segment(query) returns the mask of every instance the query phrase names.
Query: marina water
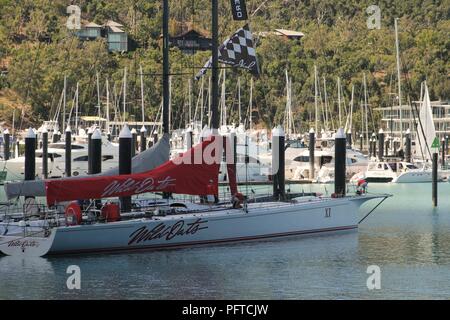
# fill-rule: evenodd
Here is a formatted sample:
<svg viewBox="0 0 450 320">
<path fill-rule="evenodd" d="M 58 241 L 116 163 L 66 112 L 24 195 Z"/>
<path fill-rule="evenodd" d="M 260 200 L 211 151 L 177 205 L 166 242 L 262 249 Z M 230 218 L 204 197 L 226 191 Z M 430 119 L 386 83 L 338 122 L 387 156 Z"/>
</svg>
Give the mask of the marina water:
<svg viewBox="0 0 450 320">
<path fill-rule="evenodd" d="M 431 204 L 431 183 L 417 184 L 369 184 L 369 192 L 394 194 L 361 224 L 358 231 L 331 235 L 299 237 L 287 239 L 149 252 L 37 258 L 24 260 L 0 255 L 0 299 L 220 299 L 446 299 L 450 298 L 450 196 L 450 183 L 439 183 L 439 208 L 433 208 Z M 67 268 L 72 265 L 80 266 L 81 274 L 81 289 L 68 290 L 66 283 L 68 277 Z M 366 283 L 368 278 L 367 268 L 372 265 L 380 266 L 381 273 L 381 289 L 368 290 Z M 293 191 L 316 191 L 326 193 L 333 193 L 333 185 L 298 185 L 288 187 Z M 375 205 L 376 201 L 365 204 L 361 209 L 361 217 Z M 256 193 L 269 193 L 270 187 L 253 187 Z"/>
</svg>

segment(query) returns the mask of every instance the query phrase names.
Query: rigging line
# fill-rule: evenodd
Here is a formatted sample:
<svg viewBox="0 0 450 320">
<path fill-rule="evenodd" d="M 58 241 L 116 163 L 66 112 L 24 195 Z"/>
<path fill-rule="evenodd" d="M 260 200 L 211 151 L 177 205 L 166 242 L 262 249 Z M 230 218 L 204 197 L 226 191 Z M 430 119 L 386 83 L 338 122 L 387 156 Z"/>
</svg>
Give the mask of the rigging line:
<svg viewBox="0 0 450 320">
<path fill-rule="evenodd" d="M 418 117 L 418 121 L 425 141 L 424 142 L 431 160 L 432 157 L 430 147 L 432 146 L 429 146 L 427 140 L 425 139 L 425 135 L 423 126 L 419 116 L 420 114 L 417 109 L 417 105 L 415 105 L 416 110 Z M 408 91 L 408 98 L 410 94 L 410 92 L 413 92 L 411 83 L 409 78 L 409 74 L 408 72 L 404 72 L 405 76 L 405 81 L 407 85 Z M 403 65 L 405 69 L 406 68 L 406 64 L 400 64 Z M 402 60 L 403 59 L 400 59 L 400 63 Z M 417 130 L 417 125 L 416 127 L 416 132 Z M 418 99 L 413 99 L 416 100 Z M 431 104 L 430 107 L 431 109 Z"/>
<path fill-rule="evenodd" d="M 75 37 L 73 35 L 71 38 L 70 36 L 70 41 L 69 46 L 66 51 L 66 56 L 64 60 L 64 65 L 66 65 L 70 57 L 70 54 L 72 50 L 72 45 L 73 47 Z M 56 82 L 53 87 L 52 90 L 53 93 L 59 85 L 60 82 Z M 68 69 L 64 69 L 65 73 L 67 70 Z M 51 109 L 53 108 L 51 105 Z M 67 39 L 66 37 L 65 39 Z"/>
<path fill-rule="evenodd" d="M 374 119 L 373 111 L 370 104 L 369 99 L 370 95 L 368 86 L 366 86 L 367 95 L 368 107 L 368 109 L 367 107 L 371 120 L 372 124 L 372 128 L 375 133 L 376 131 L 376 129 Z"/>
<path fill-rule="evenodd" d="M 388 198 L 392 195 L 387 195 L 389 196 L 386 196 L 371 210 L 357 223 L 360 224 L 373 212 Z"/>
</svg>

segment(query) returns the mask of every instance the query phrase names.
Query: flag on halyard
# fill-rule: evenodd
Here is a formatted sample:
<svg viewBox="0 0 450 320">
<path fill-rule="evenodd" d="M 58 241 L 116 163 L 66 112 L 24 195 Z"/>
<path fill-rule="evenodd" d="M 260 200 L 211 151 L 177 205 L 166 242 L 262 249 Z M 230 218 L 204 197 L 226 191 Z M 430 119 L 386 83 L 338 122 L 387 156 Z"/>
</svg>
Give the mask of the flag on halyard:
<svg viewBox="0 0 450 320">
<path fill-rule="evenodd" d="M 230 65 L 234 67 L 242 68 L 246 69 L 254 75 L 259 76 L 259 68 L 256 55 L 254 39 L 247 23 L 246 25 L 239 29 L 218 48 L 218 61 L 222 63 Z M 209 59 L 195 77 L 197 80 L 201 78 L 212 65 L 212 58 L 210 57 Z"/>
</svg>

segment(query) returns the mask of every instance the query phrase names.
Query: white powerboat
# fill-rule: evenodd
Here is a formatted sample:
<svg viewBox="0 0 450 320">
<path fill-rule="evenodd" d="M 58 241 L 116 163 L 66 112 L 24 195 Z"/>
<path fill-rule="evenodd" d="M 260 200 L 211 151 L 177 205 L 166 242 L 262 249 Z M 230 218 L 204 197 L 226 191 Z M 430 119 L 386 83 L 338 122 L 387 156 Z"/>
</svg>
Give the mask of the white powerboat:
<svg viewBox="0 0 450 320">
<path fill-rule="evenodd" d="M 65 142 L 48 143 L 48 177 L 53 178 L 65 177 Z M 86 135 L 85 139 L 77 138 L 71 145 L 72 176 L 84 175 L 88 174 L 88 145 Z M 24 176 L 25 157 L 21 156 L 4 161 L 0 160 L 0 167 L 5 173 L 4 181 L 23 180 Z M 118 166 L 118 145 L 107 140 L 106 136 L 102 135 L 102 170 L 108 170 Z M 36 151 L 36 176 L 42 179 L 42 148 Z"/>
<path fill-rule="evenodd" d="M 369 163 L 365 172 L 356 175 L 352 177 L 351 182 L 356 182 L 362 178 L 368 182 L 382 182 L 405 183 L 430 182 L 432 181 L 432 167 L 427 163 L 423 163 L 421 167 L 419 167 L 411 163 L 400 161 L 374 161 Z M 438 181 L 442 181 L 444 176 L 438 171 Z"/>
</svg>

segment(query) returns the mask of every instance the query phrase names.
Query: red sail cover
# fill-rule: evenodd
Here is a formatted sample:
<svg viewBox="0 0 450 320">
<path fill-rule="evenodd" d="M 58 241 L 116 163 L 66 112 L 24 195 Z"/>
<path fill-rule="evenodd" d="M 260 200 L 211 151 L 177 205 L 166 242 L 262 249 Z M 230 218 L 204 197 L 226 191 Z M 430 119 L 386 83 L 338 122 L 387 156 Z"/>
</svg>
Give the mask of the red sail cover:
<svg viewBox="0 0 450 320">
<path fill-rule="evenodd" d="M 219 165 L 222 153 L 222 140 L 211 137 L 187 151 L 182 155 L 167 162 L 152 170 L 143 173 L 135 174 L 73 179 L 49 180 L 45 181 L 47 204 L 52 205 L 58 202 L 83 199 L 93 199 L 128 196 L 149 192 L 169 192 L 181 194 L 199 195 L 218 194 L 218 179 Z"/>
</svg>

